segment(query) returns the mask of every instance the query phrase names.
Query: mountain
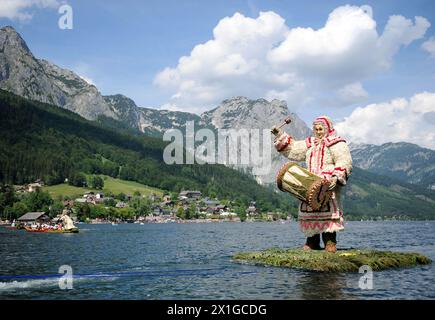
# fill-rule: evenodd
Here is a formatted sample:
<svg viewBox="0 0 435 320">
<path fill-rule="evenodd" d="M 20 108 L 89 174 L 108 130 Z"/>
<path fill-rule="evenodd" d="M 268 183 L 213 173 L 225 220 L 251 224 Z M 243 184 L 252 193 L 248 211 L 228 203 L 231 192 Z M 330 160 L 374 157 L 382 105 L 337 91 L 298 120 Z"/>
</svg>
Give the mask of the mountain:
<svg viewBox="0 0 435 320">
<path fill-rule="evenodd" d="M 121 94 L 103 96 L 104 100 L 116 114 L 118 120 L 129 127 L 134 128 L 132 129 L 140 130 L 139 122 L 140 120 L 140 113 L 137 106 L 133 100 Z"/>
<path fill-rule="evenodd" d="M 144 133 L 148 135 L 161 138 L 165 130 L 174 128 L 184 130 L 186 121 L 195 121 L 196 129 L 207 127 L 215 131 L 219 129 L 269 129 L 274 125 L 281 123 L 290 114 L 293 123 L 282 128 L 297 139 L 302 139 L 311 134 L 310 130 L 296 114 L 289 112 L 285 101 L 260 99 L 252 100 L 245 97 L 235 97 L 225 100 L 217 107 L 200 115 L 184 112 L 152 109 L 138 107 L 133 100 L 120 94 L 107 96 L 102 96 L 96 88 L 71 71 L 59 67 L 45 60 L 35 58 L 22 38 L 12 27 L 2 27 L 0 31 L 0 88 L 29 99 L 57 106 L 74 112 L 89 120 L 97 120 L 106 127 L 128 134 Z M 367 145 L 352 146 L 352 153 L 355 166 L 386 176 L 399 179 L 404 182 L 423 185 L 430 189 L 435 189 L 435 151 L 407 143 L 389 143 L 381 146 Z M 272 156 L 272 167 L 266 175 L 256 176 L 257 182 L 264 184 L 274 184 L 276 171 L 287 160 L 276 152 L 272 147 L 270 151 Z M 252 172 L 252 167 L 238 167 L 245 171 Z"/>
<path fill-rule="evenodd" d="M 146 129 L 155 131 L 157 135 L 163 134 L 165 130 L 172 129 L 179 129 L 184 131 L 185 125 L 187 121 L 194 121 L 196 127 L 204 127 L 204 123 L 201 118 L 201 117 L 195 114 L 186 112 L 164 110 L 160 110 L 148 108 L 140 108 L 141 119 L 140 120 L 140 126 L 142 131 L 145 132 Z"/>
<path fill-rule="evenodd" d="M 162 140 L 144 135 L 123 133 L 94 121 L 89 121 L 70 111 L 51 105 L 29 100 L 0 89 L 0 183 L 22 184 L 39 178 L 50 184 L 56 184 L 75 173 L 103 174 L 171 191 L 179 191 L 183 189 L 199 189 L 206 195 L 232 200 L 246 207 L 252 199 L 257 201 L 257 206 L 263 211 L 273 211 L 280 210 L 296 215 L 297 202 L 291 195 L 277 190 L 276 186 L 264 187 L 248 176 L 221 165 L 168 165 L 163 162 L 162 155 L 165 144 Z M 384 217 L 435 218 L 435 195 L 421 186 L 404 183 L 399 180 L 368 172 L 362 169 L 355 168 L 345 192 L 345 212 L 347 219 Z"/>
<path fill-rule="evenodd" d="M 137 107 L 133 100 L 121 95 L 105 96 L 104 99 L 115 111 L 121 121 L 139 129 L 146 134 L 160 138 L 167 129 L 179 129 L 184 131 L 185 125 L 187 121 L 195 121 L 195 130 L 202 128 L 209 128 L 215 132 L 219 129 L 257 129 L 266 129 L 272 143 L 273 136 L 268 132 L 272 126 L 279 124 L 290 115 L 292 119 L 292 123 L 283 128 L 287 132 L 297 139 L 305 139 L 311 132 L 304 122 L 294 113 L 290 113 L 285 101 L 277 100 L 268 101 L 264 99 L 249 99 L 245 97 L 234 97 L 223 101 L 219 106 L 212 110 L 206 112 L 199 116 L 195 114 L 184 112 L 161 110 Z M 268 173 L 264 175 L 257 175 L 256 180 L 262 184 L 267 184 L 274 183 L 276 172 L 287 160 L 278 154 L 272 146 L 270 150 L 272 157 L 272 162 L 271 167 Z M 232 167 L 247 172 L 252 173 L 252 166 L 245 166 L 237 165 Z M 251 144 L 259 142 L 251 140 Z"/>
<path fill-rule="evenodd" d="M 23 39 L 12 27 L 7 26 L 0 29 L 0 88 L 30 99 L 55 105 L 72 111 L 79 114 L 87 119 L 94 120 L 101 115 L 117 119 L 117 116 L 107 103 L 106 103 L 96 87 L 88 83 L 80 77 L 71 71 L 59 67 L 45 60 L 35 58 Z"/>
<path fill-rule="evenodd" d="M 45 60 L 35 58 L 23 39 L 12 27 L 7 26 L 0 29 L 0 88 L 29 99 L 51 104 L 74 112 L 89 120 L 96 120 L 102 117 L 106 121 L 117 120 L 126 126 L 154 136 L 161 136 L 165 130 L 172 128 L 182 128 L 186 121 L 193 120 L 201 124 L 200 116 L 191 113 L 143 108 L 139 108 L 133 100 L 121 94 L 102 96 L 96 87 L 89 83 L 73 72 L 59 67 Z"/>
<path fill-rule="evenodd" d="M 371 219 L 375 217 L 390 218 L 394 216 L 397 218 L 401 217 L 417 219 L 435 219 L 435 193 L 420 186 L 407 183 L 397 179 L 369 172 L 354 166 L 354 168 L 347 185 L 344 190 L 343 204 L 345 215 L 345 219 L 354 219 L 358 218 Z"/>
<path fill-rule="evenodd" d="M 382 145 L 351 145 L 351 150 L 354 163 L 357 166 L 368 171 L 398 179 L 404 182 L 415 184 L 420 184 L 429 189 L 435 190 L 435 151 L 430 149 L 423 148 L 414 144 L 401 142 L 399 143 L 386 143 Z"/>
<path fill-rule="evenodd" d="M 41 178 L 48 184 L 57 184 L 79 172 L 91 174 L 103 174 L 116 178 L 132 181 L 174 192 L 191 189 L 200 191 L 206 196 L 237 201 L 242 206 L 248 206 L 250 201 L 256 201 L 259 208 L 264 211 L 280 209 L 287 212 L 295 209 L 293 199 L 257 184 L 251 177 L 221 165 L 169 165 L 163 162 L 162 156 L 166 143 L 159 139 L 140 134 L 130 134 L 116 130 L 94 121 L 89 121 L 73 112 L 51 105 L 23 98 L 0 89 L 0 183 L 19 184 L 28 183 Z"/>
<path fill-rule="evenodd" d="M 118 120 L 123 123 L 148 135 L 161 138 L 166 130 L 173 129 L 181 129 L 184 133 L 186 121 L 194 121 L 196 127 L 203 128 L 205 124 L 201 117 L 195 114 L 186 112 L 163 110 L 154 109 L 150 108 L 138 107 L 133 100 L 121 94 L 104 96 L 104 100 L 108 103 L 118 116 Z"/>
<path fill-rule="evenodd" d="M 205 123 L 213 126 L 219 129 L 267 129 L 268 131 L 275 125 L 281 124 L 286 117 L 290 116 L 292 120 L 291 124 L 281 128 L 296 139 L 304 139 L 312 133 L 304 122 L 294 113 L 290 112 L 285 101 L 275 99 L 271 101 L 260 99 L 253 100 L 245 97 L 235 97 L 223 101 L 218 107 L 212 110 L 205 112 L 201 116 Z M 273 146 L 272 141 L 274 137 L 268 132 L 266 133 L 270 136 L 271 146 L 270 150 L 271 158 L 271 166 L 267 173 L 256 176 L 256 180 L 262 184 L 274 184 L 276 173 L 283 164 L 289 161 L 276 152 Z M 259 143 L 251 138 L 251 145 Z M 253 168 L 248 165 L 248 172 Z"/>
<path fill-rule="evenodd" d="M 70 110 L 89 120 L 95 120 L 102 117 L 115 119 L 130 127 L 155 136 L 161 136 L 165 130 L 175 128 L 182 129 L 187 121 L 193 121 L 200 127 L 208 126 L 214 129 L 219 128 L 246 128 L 253 124 L 260 128 L 268 128 L 273 124 L 280 122 L 289 113 L 284 101 L 275 100 L 270 103 L 263 99 L 255 100 L 239 97 L 226 100 L 217 108 L 200 116 L 192 113 L 144 108 L 138 107 L 133 100 L 121 94 L 102 96 L 95 86 L 88 83 L 74 72 L 59 67 L 45 60 L 35 58 L 23 39 L 12 27 L 7 26 L 0 29 L 0 88 L 29 99 L 51 104 Z M 294 123 L 302 128 L 302 122 L 297 118 Z M 235 115 L 230 113 L 240 113 Z"/>
<path fill-rule="evenodd" d="M 286 131 L 297 139 L 305 139 L 311 132 L 304 122 L 294 113 L 290 113 L 285 101 L 275 99 L 269 102 L 265 99 L 259 99 L 253 100 L 240 96 L 225 100 L 216 108 L 202 114 L 201 118 L 207 123 L 211 124 L 217 128 L 222 129 L 256 128 L 261 129 L 269 129 L 273 126 L 282 123 L 285 118 L 289 116 L 292 118 L 292 123 L 284 128 Z"/>
</svg>

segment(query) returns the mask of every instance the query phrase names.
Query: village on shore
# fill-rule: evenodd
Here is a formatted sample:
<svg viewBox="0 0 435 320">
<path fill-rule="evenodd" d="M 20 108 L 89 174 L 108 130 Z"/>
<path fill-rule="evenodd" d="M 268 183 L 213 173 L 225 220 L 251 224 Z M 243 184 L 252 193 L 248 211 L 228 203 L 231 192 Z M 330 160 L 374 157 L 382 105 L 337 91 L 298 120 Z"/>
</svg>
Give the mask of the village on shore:
<svg viewBox="0 0 435 320">
<path fill-rule="evenodd" d="M 196 223 L 219 222 L 245 222 L 268 221 L 279 221 L 283 223 L 290 221 L 292 217 L 284 213 L 268 212 L 261 212 L 257 206 L 255 201 L 251 201 L 248 207 L 242 208 L 233 202 L 226 200 L 220 200 L 216 198 L 203 197 L 201 191 L 195 190 L 187 190 L 177 193 L 159 195 L 155 193 L 142 195 L 137 191 L 132 194 L 115 195 L 110 192 L 88 191 L 73 199 L 63 196 L 60 203 L 64 208 L 68 208 L 72 219 L 76 223 L 104 224 L 137 223 L 141 224 L 150 223 Z M 39 211 L 35 212 L 28 212 L 16 218 L 17 223 L 31 224 L 47 221 L 51 218 L 50 212 Z M 24 186 L 13 186 L 18 194 L 40 192 L 45 183 L 39 180 Z M 83 211 L 98 212 L 95 214 L 84 215 Z M 2 220 L 3 224 L 13 222 Z"/>
</svg>

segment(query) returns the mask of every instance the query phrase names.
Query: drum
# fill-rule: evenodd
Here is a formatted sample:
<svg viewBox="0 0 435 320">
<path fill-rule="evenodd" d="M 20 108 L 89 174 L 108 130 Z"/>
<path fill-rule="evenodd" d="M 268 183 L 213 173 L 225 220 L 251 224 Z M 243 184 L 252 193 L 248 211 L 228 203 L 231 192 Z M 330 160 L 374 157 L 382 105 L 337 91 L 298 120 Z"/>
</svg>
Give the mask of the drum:
<svg viewBox="0 0 435 320">
<path fill-rule="evenodd" d="M 295 163 L 289 162 L 282 166 L 277 175 L 277 185 L 280 190 L 291 194 L 301 201 L 307 202 L 312 209 L 316 211 L 322 208 L 326 204 L 328 203 L 332 195 L 332 191 L 328 191 L 329 181 L 318 176 L 312 173 Z"/>
</svg>

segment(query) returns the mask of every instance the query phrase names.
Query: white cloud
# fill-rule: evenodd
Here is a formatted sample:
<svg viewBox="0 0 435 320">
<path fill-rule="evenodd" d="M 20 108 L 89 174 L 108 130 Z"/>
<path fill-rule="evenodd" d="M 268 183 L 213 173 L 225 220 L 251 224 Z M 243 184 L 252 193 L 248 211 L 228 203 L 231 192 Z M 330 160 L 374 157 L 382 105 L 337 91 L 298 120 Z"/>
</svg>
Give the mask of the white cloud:
<svg viewBox="0 0 435 320">
<path fill-rule="evenodd" d="M 79 77 L 88 83 L 88 84 L 96 86 L 95 85 L 95 84 L 94 80 L 90 78 L 85 76 L 79 75 Z"/>
<path fill-rule="evenodd" d="M 337 91 L 337 94 L 338 98 L 346 104 L 351 104 L 362 101 L 368 97 L 368 94 L 366 90 L 362 87 L 361 83 L 357 82 L 345 86 Z"/>
<path fill-rule="evenodd" d="M 329 16 L 324 26 L 317 30 L 310 28 L 289 28 L 282 17 L 273 12 L 261 12 L 256 19 L 237 13 L 230 17 L 223 18 L 213 30 L 213 38 L 205 43 L 196 45 L 189 55 L 180 58 L 177 66 L 173 68 L 167 67 L 155 76 L 154 82 L 158 87 L 171 93 L 170 103 L 188 111 L 200 112 L 208 109 L 228 97 L 241 95 L 253 98 L 260 97 L 286 99 L 291 108 L 308 102 L 319 103 L 328 100 L 331 106 L 347 105 L 364 100 L 368 95 L 362 85 L 362 81 L 390 67 L 394 56 L 402 46 L 406 46 L 415 40 L 423 37 L 430 24 L 425 18 L 416 17 L 414 22 L 401 16 L 391 16 L 382 34 L 378 35 L 372 13 L 372 9 L 368 6 L 359 7 L 346 5 L 335 9 Z M 325 100 L 326 95 L 332 96 Z"/>
<path fill-rule="evenodd" d="M 371 104 L 364 107 L 356 108 L 349 117 L 345 117 L 343 121 L 335 125 L 339 135 L 345 137 L 350 141 L 356 143 L 379 144 L 390 142 L 401 142 L 403 141 L 417 144 L 428 148 L 435 149 L 435 93 L 423 92 L 415 95 L 409 99 L 402 98 L 398 98 L 388 102 L 376 104 Z"/>
<path fill-rule="evenodd" d="M 32 13 L 28 10 L 33 7 L 46 8 L 55 8 L 61 6 L 57 0 L 0 0 L 0 17 L 7 18 L 14 20 L 16 19 L 22 21 L 29 21 L 32 17 Z"/>
<path fill-rule="evenodd" d="M 88 63 L 80 61 L 73 66 L 68 68 L 69 69 L 73 70 L 75 74 L 76 74 L 82 79 L 88 83 L 88 84 L 96 86 L 94 79 L 89 75 L 94 73 L 92 67 Z"/>
<path fill-rule="evenodd" d="M 422 49 L 428 52 L 432 58 L 435 58 L 435 38 L 433 37 L 432 36 L 429 40 L 425 41 L 422 45 Z"/>
<path fill-rule="evenodd" d="M 175 111 L 186 111 L 180 108 L 175 105 L 169 103 L 162 105 L 159 107 L 159 111 L 160 110 L 164 111 L 162 110 Z"/>
</svg>

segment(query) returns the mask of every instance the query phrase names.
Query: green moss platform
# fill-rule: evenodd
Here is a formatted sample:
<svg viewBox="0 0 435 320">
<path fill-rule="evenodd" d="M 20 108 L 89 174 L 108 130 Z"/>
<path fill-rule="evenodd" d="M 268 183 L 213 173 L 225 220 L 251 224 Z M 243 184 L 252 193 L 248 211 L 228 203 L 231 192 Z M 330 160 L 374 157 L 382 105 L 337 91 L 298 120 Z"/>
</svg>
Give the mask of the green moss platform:
<svg viewBox="0 0 435 320">
<path fill-rule="evenodd" d="M 237 253 L 232 257 L 236 262 L 247 263 L 252 263 L 258 265 L 267 265 L 316 271 L 335 272 L 358 272 L 359 268 L 364 265 L 368 265 L 375 271 L 397 268 L 403 268 L 429 264 L 432 262 L 429 258 L 417 253 L 367 250 L 352 249 L 348 250 L 339 250 L 335 253 L 329 253 L 322 250 L 317 250 L 305 251 L 301 249 L 288 249 L 272 248 L 258 252 L 245 252 Z"/>
</svg>

